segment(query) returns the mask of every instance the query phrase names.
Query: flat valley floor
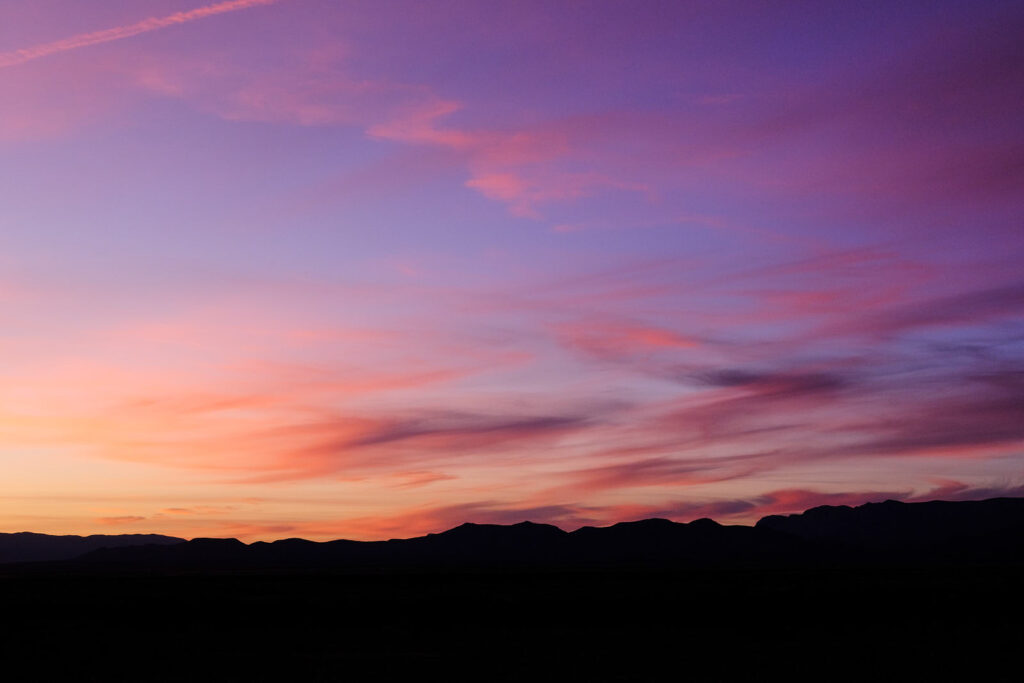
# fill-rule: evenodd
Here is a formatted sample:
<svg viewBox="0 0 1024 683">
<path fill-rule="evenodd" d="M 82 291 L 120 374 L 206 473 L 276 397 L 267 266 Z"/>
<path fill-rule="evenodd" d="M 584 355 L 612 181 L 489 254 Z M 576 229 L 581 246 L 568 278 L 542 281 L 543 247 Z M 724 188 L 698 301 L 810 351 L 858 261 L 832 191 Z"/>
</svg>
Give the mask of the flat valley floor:
<svg viewBox="0 0 1024 683">
<path fill-rule="evenodd" d="M 665 572 L 426 573 L 372 574 L 314 573 L 94 574 L 18 568 L 0 571 L 4 681 L 298 681 L 470 680 L 481 681 L 897 680 L 1019 680 L 1024 640 L 1024 573 L 1019 565 L 996 566 L 780 569 L 736 568 Z"/>
</svg>

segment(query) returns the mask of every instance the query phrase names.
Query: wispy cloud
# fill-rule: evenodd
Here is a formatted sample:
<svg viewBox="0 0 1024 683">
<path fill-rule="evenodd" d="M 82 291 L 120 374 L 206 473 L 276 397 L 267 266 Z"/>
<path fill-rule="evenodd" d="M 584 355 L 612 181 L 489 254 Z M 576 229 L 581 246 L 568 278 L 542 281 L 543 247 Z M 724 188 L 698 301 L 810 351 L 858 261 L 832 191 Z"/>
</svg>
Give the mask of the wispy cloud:
<svg viewBox="0 0 1024 683">
<path fill-rule="evenodd" d="M 0 54 L 0 68 L 6 68 L 51 55 L 99 44 L 120 40 L 153 31 L 225 13 L 257 6 L 274 4 L 280 0 L 231 0 L 161 17 L 151 17 L 135 23 L 77 35 L 51 42 Z"/>
<path fill-rule="evenodd" d="M 143 521 L 147 518 L 136 515 L 125 515 L 123 516 L 102 517 L 96 519 L 96 522 L 106 525 L 119 525 L 132 524 Z"/>
</svg>

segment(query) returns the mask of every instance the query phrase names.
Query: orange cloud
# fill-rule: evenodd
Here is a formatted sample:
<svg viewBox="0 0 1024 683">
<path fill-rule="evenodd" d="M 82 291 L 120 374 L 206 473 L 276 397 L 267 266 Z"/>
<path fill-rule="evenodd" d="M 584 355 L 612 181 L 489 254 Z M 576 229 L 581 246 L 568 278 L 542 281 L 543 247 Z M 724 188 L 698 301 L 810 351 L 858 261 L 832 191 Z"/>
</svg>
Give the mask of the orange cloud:
<svg viewBox="0 0 1024 683">
<path fill-rule="evenodd" d="M 146 520 L 146 517 L 134 515 L 127 515 L 123 516 L 103 517 L 94 520 L 99 523 L 106 525 L 124 525 L 139 522 Z"/>
</svg>

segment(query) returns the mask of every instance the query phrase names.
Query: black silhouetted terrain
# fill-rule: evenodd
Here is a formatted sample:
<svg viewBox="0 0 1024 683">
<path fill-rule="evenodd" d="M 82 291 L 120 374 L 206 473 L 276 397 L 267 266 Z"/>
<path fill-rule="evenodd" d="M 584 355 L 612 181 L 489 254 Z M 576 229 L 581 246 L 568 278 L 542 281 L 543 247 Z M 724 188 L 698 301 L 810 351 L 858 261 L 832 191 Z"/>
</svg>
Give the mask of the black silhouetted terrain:
<svg viewBox="0 0 1024 683">
<path fill-rule="evenodd" d="M 108 535 L 92 535 L 88 536 L 66 535 L 57 536 L 25 532 L 18 533 L 0 533 L 0 563 L 49 561 L 71 559 L 100 548 L 147 545 L 161 545 L 183 543 L 184 539 L 154 534 Z"/>
<path fill-rule="evenodd" d="M 1024 559 L 1024 498 L 997 498 L 981 501 L 935 501 L 909 504 L 891 500 L 880 503 L 871 503 L 852 508 L 847 506 L 821 506 L 794 515 L 765 517 L 758 521 L 756 528 L 784 533 L 839 553 L 869 553 L 877 557 L 939 559 Z"/>
<path fill-rule="evenodd" d="M 963 561 L 1024 559 L 1024 499 L 999 498 L 985 501 L 908 503 L 892 501 L 855 507 L 823 506 L 795 515 L 765 517 L 754 526 L 723 526 L 707 518 L 684 524 L 656 518 L 604 527 L 584 527 L 569 533 L 550 525 L 527 522 L 506 526 L 468 523 L 444 532 L 415 538 L 373 542 L 341 540 L 318 543 L 301 539 L 246 544 L 234 539 L 196 539 L 178 544 L 109 546 L 83 555 L 77 563 L 95 568 L 240 569 L 246 568 L 369 569 L 463 568 L 470 569 L 574 569 L 653 568 L 764 563 L 776 564 L 816 562 L 911 561 Z"/>
<path fill-rule="evenodd" d="M 790 557 L 804 553 L 807 543 L 788 534 L 742 526 L 722 526 L 706 518 L 688 524 L 659 519 L 651 519 L 599 528 L 585 527 L 569 533 L 554 526 L 527 522 L 505 526 L 467 523 L 444 532 L 415 538 L 373 542 L 341 540 L 319 543 L 298 539 L 245 544 L 233 539 L 196 539 L 178 545 L 107 548 L 84 555 L 78 563 L 94 567 L 209 568 L 327 568 L 338 569 L 495 568 L 504 570 L 571 567 L 596 569 L 671 564 L 702 564 Z"/>
<path fill-rule="evenodd" d="M 655 519 L 568 532 L 544 524 L 466 525 L 426 537 L 373 543 L 290 540 L 248 545 L 233 539 L 200 539 L 174 544 L 101 549 L 70 561 L 0 565 L 0 653 L 5 681 L 408 681 L 413 680 L 530 681 L 1019 680 L 1019 652 L 1024 651 L 1024 555 L 1021 544 L 1024 499 L 996 499 L 971 503 L 885 503 L 855 507 L 821 507 L 798 515 L 766 517 L 754 527 L 722 526 L 705 519 L 683 525 Z"/>
</svg>

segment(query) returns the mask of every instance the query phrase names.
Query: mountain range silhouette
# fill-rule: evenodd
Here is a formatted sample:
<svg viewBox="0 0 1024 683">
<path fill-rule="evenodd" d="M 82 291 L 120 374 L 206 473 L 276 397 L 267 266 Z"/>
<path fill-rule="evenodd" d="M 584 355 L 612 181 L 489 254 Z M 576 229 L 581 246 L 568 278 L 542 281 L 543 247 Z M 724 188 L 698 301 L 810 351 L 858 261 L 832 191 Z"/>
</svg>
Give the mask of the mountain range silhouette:
<svg viewBox="0 0 1024 683">
<path fill-rule="evenodd" d="M 351 680 L 538 681 L 787 680 L 1018 680 L 1024 596 L 1019 589 L 1024 559 L 1024 499 L 1001 498 L 975 502 L 877 503 L 851 507 L 817 507 L 799 514 L 765 517 L 753 526 L 726 526 L 704 518 L 684 524 L 655 518 L 567 532 L 547 524 L 470 524 L 416 538 L 373 542 L 285 540 L 247 544 L 235 539 L 180 539 L 164 536 L 48 536 L 22 533 L 0 535 L 0 600 L 5 612 L 0 649 L 7 681 L 328 681 Z"/>
<path fill-rule="evenodd" d="M 156 534 L 95 535 L 86 536 L 70 535 L 51 535 L 27 532 L 0 533 L 0 563 L 57 561 L 71 559 L 101 548 L 175 544 L 185 542 L 184 539 Z"/>
<path fill-rule="evenodd" d="M 553 525 L 524 522 L 508 525 L 466 523 L 443 532 L 420 537 L 367 542 L 347 540 L 315 542 L 297 538 L 247 544 L 235 539 L 198 538 L 190 540 L 156 535 L 92 536 L 50 536 L 28 533 L 0 534 L 0 563 L 56 562 L 87 569 L 330 569 L 577 568 L 610 569 L 770 563 L 927 561 L 962 562 L 1024 559 L 1024 498 L 998 498 L 981 501 L 904 503 L 892 500 L 858 506 L 819 506 L 798 514 L 765 516 L 753 526 L 725 526 L 706 518 L 683 524 L 658 518 L 620 523 L 607 527 L 586 526 L 569 533 Z"/>
</svg>

